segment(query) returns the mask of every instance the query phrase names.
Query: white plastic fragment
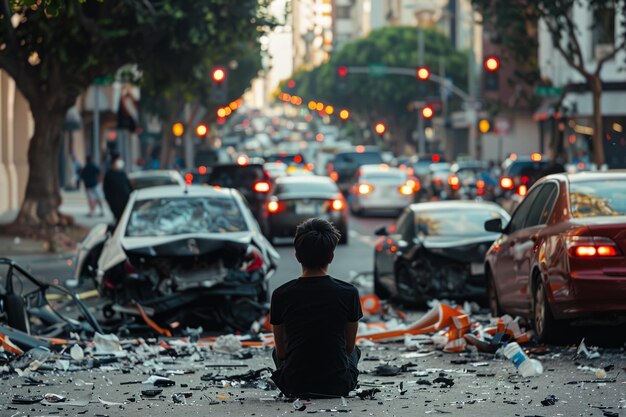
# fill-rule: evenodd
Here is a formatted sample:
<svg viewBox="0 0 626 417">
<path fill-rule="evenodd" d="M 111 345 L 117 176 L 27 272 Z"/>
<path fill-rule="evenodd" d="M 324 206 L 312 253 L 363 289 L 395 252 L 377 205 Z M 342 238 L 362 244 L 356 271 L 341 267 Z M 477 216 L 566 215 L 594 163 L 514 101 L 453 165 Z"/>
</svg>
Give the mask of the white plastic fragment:
<svg viewBox="0 0 626 417">
<path fill-rule="evenodd" d="M 94 338 L 95 349 L 97 353 L 106 354 L 118 354 L 124 352 L 122 348 L 119 340 L 117 336 L 113 334 L 104 335 L 96 332 Z"/>
<path fill-rule="evenodd" d="M 103 404 L 103 405 L 114 406 L 120 406 L 125 404 L 123 403 L 122 403 L 107 401 L 100 398 L 102 397 L 98 397 L 99 402 Z"/>
<path fill-rule="evenodd" d="M 77 344 L 74 344 L 70 350 L 70 354 L 72 359 L 77 362 L 82 362 L 84 359 L 84 352 L 82 348 L 82 347 Z"/>
<path fill-rule="evenodd" d="M 587 359 L 596 359 L 601 357 L 600 353 L 596 350 L 591 350 L 586 346 L 584 338 L 583 338 L 577 350 L 577 356 L 583 354 L 585 355 Z"/>
<path fill-rule="evenodd" d="M 213 346 L 213 350 L 219 352 L 228 353 L 232 354 L 240 350 L 242 346 L 241 342 L 235 335 L 230 334 L 224 335 L 218 337 Z"/>
</svg>

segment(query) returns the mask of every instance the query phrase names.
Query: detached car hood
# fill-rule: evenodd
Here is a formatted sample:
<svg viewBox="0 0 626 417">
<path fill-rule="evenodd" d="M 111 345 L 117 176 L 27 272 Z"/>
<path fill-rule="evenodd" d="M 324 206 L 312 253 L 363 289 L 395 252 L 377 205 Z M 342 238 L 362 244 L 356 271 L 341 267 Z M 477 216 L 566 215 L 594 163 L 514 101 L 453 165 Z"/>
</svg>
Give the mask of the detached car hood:
<svg viewBox="0 0 626 417">
<path fill-rule="evenodd" d="M 230 248 L 234 249 L 241 248 L 245 250 L 252 240 L 252 235 L 248 232 L 243 232 L 239 233 L 219 234 L 188 234 L 172 236 L 154 237 L 126 237 L 121 240 L 121 245 L 126 253 L 147 256 L 193 256 L 205 254 L 223 248 Z"/>
</svg>

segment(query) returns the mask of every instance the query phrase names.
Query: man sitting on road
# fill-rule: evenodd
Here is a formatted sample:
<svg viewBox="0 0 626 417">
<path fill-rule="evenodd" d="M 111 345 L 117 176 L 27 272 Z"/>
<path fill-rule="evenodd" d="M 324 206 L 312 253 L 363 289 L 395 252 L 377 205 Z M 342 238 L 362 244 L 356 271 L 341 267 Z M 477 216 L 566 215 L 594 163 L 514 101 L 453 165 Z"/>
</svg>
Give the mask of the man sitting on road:
<svg viewBox="0 0 626 417">
<path fill-rule="evenodd" d="M 356 387 L 359 372 L 357 366 L 361 351 L 355 345 L 358 322 L 362 315 L 358 290 L 352 285 L 329 276 L 327 270 L 333 259 L 335 249 L 340 239 L 340 232 L 325 219 L 313 218 L 304 222 L 297 227 L 294 241 L 295 255 L 302 268 L 302 276 L 277 288 L 272 295 L 270 316 L 276 345 L 273 356 L 277 369 L 271 378 L 285 395 L 296 397 L 324 397 L 345 396 Z"/>
</svg>

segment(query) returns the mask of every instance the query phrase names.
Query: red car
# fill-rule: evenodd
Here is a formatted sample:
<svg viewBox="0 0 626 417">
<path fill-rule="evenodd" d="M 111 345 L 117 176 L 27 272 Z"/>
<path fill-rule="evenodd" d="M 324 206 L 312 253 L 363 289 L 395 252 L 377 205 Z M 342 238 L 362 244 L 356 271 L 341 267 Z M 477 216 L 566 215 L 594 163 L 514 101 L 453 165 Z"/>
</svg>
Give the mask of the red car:
<svg viewBox="0 0 626 417">
<path fill-rule="evenodd" d="M 569 323 L 584 324 L 608 323 L 617 325 L 626 323 L 626 172 L 606 172 L 550 175 L 537 182 L 514 212 L 509 223 L 504 227 L 499 218 L 485 222 L 486 231 L 503 232 L 486 253 L 486 269 L 490 307 L 494 317 L 505 313 L 530 317 L 539 340 L 557 340 Z"/>
</svg>

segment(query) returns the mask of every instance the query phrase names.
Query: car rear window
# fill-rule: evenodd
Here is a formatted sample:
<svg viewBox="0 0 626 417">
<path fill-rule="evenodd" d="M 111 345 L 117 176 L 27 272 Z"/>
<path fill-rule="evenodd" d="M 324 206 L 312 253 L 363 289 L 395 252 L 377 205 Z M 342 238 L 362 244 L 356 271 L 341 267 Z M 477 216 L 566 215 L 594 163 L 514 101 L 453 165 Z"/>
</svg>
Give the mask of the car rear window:
<svg viewBox="0 0 626 417">
<path fill-rule="evenodd" d="M 159 198 L 137 201 L 133 206 L 127 226 L 125 236 L 132 237 L 165 236 L 192 233 L 224 233 L 246 231 L 247 227 L 242 213 L 236 201 L 230 197 L 195 197 L 181 198 Z"/>
<path fill-rule="evenodd" d="M 354 164 L 358 165 L 375 164 L 383 163 L 384 162 L 380 153 L 376 152 L 349 152 L 347 153 L 341 153 L 336 155 L 335 160 L 335 165 L 346 164 Z"/>
<path fill-rule="evenodd" d="M 288 165 L 297 164 L 304 164 L 305 162 L 304 157 L 300 154 L 288 154 L 286 155 L 271 155 L 264 158 L 266 162 L 281 162 Z"/>
<path fill-rule="evenodd" d="M 546 170 L 548 163 L 547 161 L 522 161 L 518 162 L 515 162 L 511 164 L 506 173 L 510 176 L 527 176 L 535 180 L 541 177 L 544 171 Z"/>
<path fill-rule="evenodd" d="M 178 185 L 179 183 L 174 179 L 170 177 L 144 177 L 140 178 L 130 179 L 129 180 L 131 184 L 134 189 L 142 189 L 150 187 L 160 186 L 167 185 Z"/>
<path fill-rule="evenodd" d="M 338 193 L 339 191 L 336 184 L 328 182 L 329 183 L 323 182 L 301 181 L 303 182 L 297 182 L 281 183 L 277 184 L 275 194 L 279 195 L 281 194 L 298 193 L 302 193 L 304 190 L 308 193 Z"/>
<path fill-rule="evenodd" d="M 237 166 L 219 166 L 214 168 L 208 180 L 209 184 L 230 188 L 250 188 L 257 182 L 265 179 L 265 174 L 264 169 L 260 166 Z"/>
<path fill-rule="evenodd" d="M 454 236 L 466 237 L 477 236 L 482 236 L 492 234 L 484 230 L 484 223 L 488 220 L 499 218 L 503 220 L 502 213 L 495 209 L 489 208 L 474 208 L 472 209 L 465 208 L 461 209 L 454 209 L 431 211 L 420 211 L 415 213 L 415 227 L 416 233 L 425 236 L 433 237 Z"/>
<path fill-rule="evenodd" d="M 574 182 L 570 183 L 570 203 L 572 216 L 576 218 L 608 216 L 626 216 L 626 182 L 622 179 L 616 179 L 614 180 L 601 180 Z"/>
<path fill-rule="evenodd" d="M 382 171 L 378 172 L 371 172 L 362 174 L 360 178 L 363 181 L 372 181 L 395 182 L 401 182 L 405 181 L 407 176 L 404 171 L 396 172 L 398 171 L 389 172 Z"/>
</svg>

